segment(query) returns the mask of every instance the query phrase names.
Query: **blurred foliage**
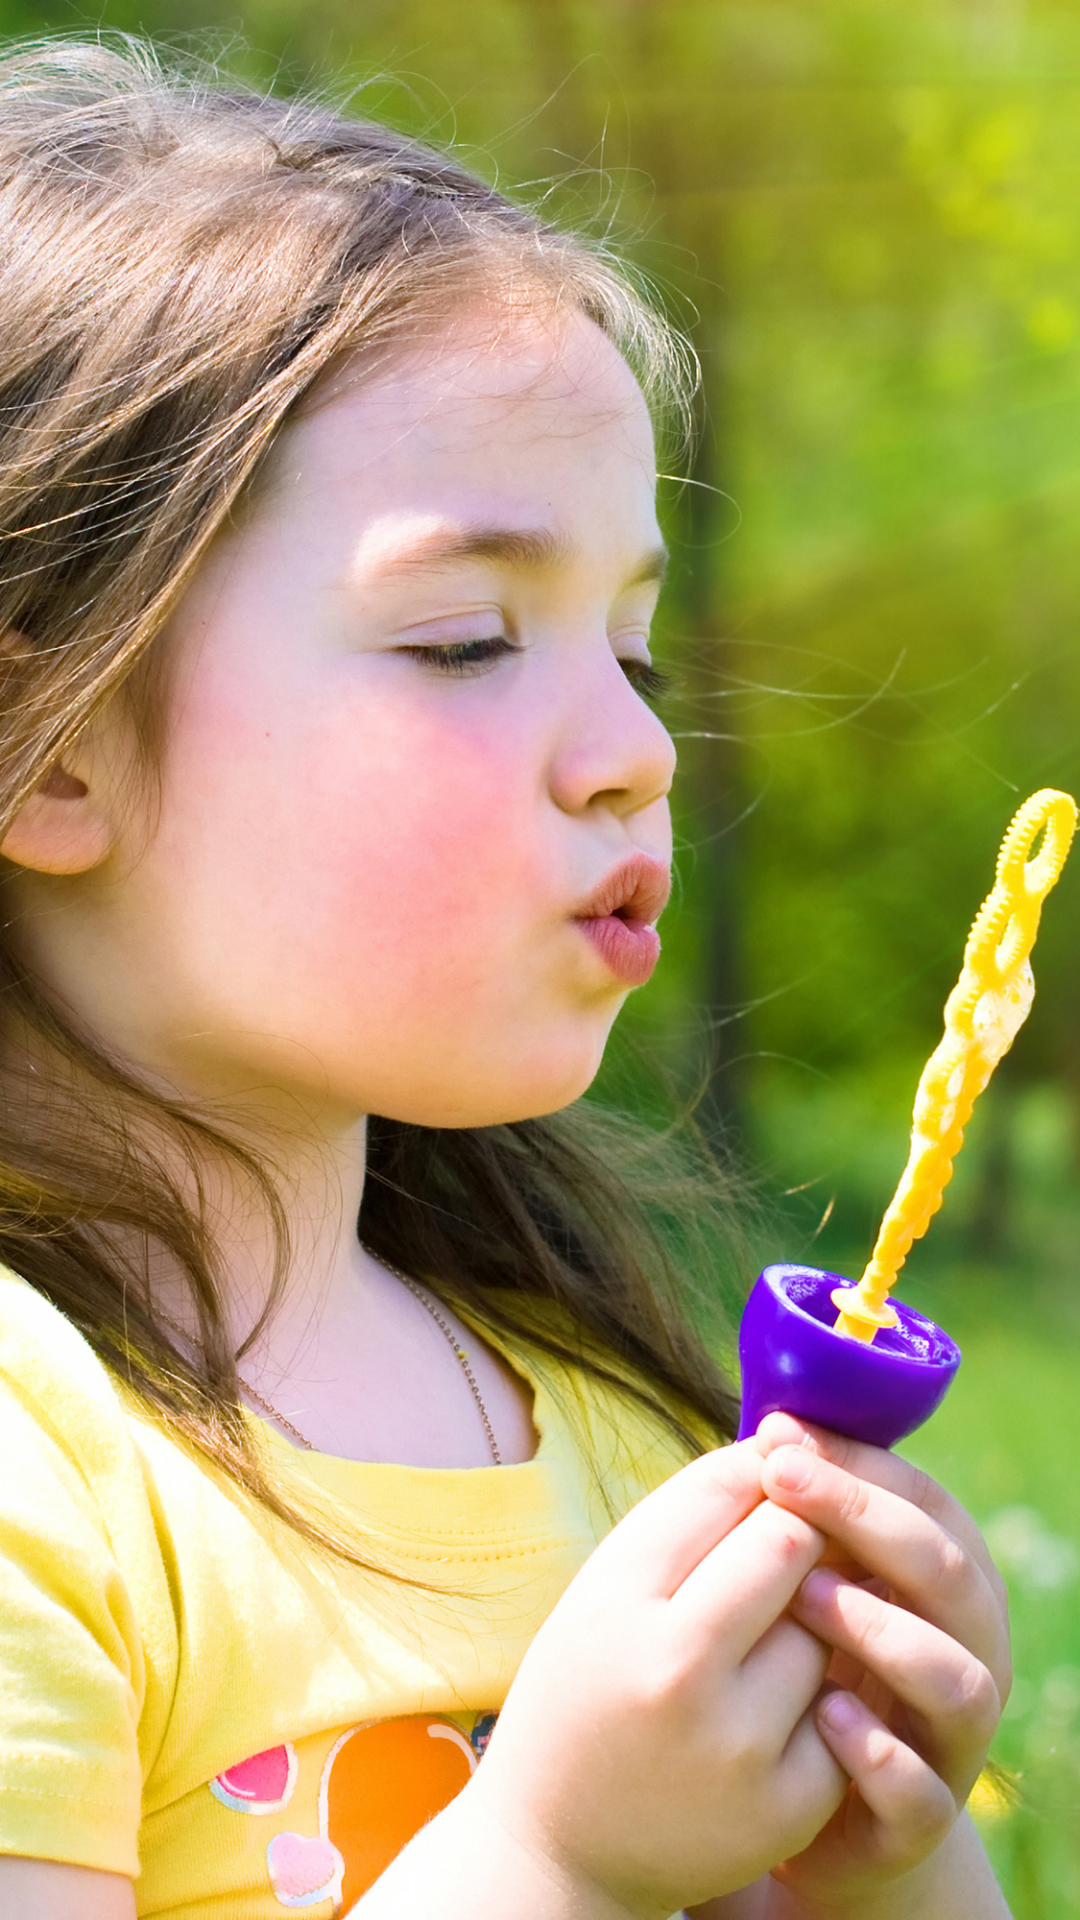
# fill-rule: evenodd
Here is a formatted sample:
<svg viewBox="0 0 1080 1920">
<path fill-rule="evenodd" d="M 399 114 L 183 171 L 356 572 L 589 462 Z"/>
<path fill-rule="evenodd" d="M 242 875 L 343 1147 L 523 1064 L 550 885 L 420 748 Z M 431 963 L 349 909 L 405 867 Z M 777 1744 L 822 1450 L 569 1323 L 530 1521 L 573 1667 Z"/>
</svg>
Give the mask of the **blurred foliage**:
<svg viewBox="0 0 1080 1920">
<path fill-rule="evenodd" d="M 787 1214 L 772 1227 L 772 1251 L 857 1271 L 904 1156 L 911 1095 L 1008 816 L 1037 785 L 1080 783 L 1080 651 L 1080 8 L 1066 0 L 466 0 L 256 0 L 232 17 L 207 0 L 109 0 L 94 10 L 0 0 L 6 34 L 106 26 L 218 51 L 227 69 L 271 85 L 313 85 L 439 141 L 455 140 L 478 167 L 617 241 L 659 282 L 702 357 L 704 398 L 697 446 L 664 487 L 664 511 L 679 563 L 659 621 L 658 650 L 682 676 L 670 720 L 682 743 L 679 885 L 659 981 L 635 1005 L 605 1085 L 664 1103 L 636 1061 L 641 1041 L 659 1055 L 676 1090 L 706 1082 L 705 1121 L 732 1131 Z M 1080 1497 L 1075 1470 L 1080 1307 L 1074 1288 L 1080 1041 L 1078 865 L 1048 905 L 1038 955 L 1034 1016 L 977 1115 L 944 1215 L 912 1266 L 912 1292 L 962 1336 L 968 1356 L 953 1398 L 912 1450 L 967 1498 L 1014 1576 L 1020 1681 L 1001 1737 L 1001 1759 L 1023 1773 L 1021 1809 L 991 1822 L 990 1840 L 1020 1920 L 1062 1920 L 1080 1910 Z"/>
<path fill-rule="evenodd" d="M 1080 1616 L 1077 1601 L 1080 1560 L 1080 1481 L 1074 1465 L 1078 1429 L 1076 1384 L 1078 1347 L 1074 1318 L 1070 1338 L 1062 1338 L 1046 1301 L 1032 1300 L 1023 1272 L 970 1267 L 952 1269 L 947 1286 L 913 1287 L 906 1290 L 925 1310 L 940 1310 L 947 1294 L 949 1326 L 961 1341 L 965 1356 L 956 1384 L 937 1417 L 902 1450 L 954 1491 L 979 1521 L 1009 1585 L 1016 1679 L 993 1752 L 1014 1778 L 1017 1804 L 988 1808 L 979 1824 L 1017 1920 L 1071 1920 L 1080 1910 Z"/>
</svg>

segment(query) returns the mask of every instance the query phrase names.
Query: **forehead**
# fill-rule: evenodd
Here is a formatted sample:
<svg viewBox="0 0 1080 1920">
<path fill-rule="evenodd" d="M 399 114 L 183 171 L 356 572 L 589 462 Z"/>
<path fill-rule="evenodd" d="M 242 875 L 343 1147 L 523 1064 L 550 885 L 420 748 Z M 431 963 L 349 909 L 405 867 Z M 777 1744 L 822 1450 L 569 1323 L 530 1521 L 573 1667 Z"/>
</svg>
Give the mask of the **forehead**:
<svg viewBox="0 0 1080 1920">
<path fill-rule="evenodd" d="M 455 479 L 498 492 L 508 487 L 550 491 L 552 484 L 585 492 L 599 483 L 651 498 L 656 484 L 653 430 L 641 389 L 624 359 L 596 325 L 583 316 L 464 317 L 438 342 L 405 354 L 373 377 L 360 360 L 345 361 L 319 382 L 298 416 L 281 437 L 272 462 L 270 489 L 283 483 L 294 498 L 330 473 L 362 490 L 375 485 L 383 495 L 402 486 L 437 491 Z"/>
</svg>

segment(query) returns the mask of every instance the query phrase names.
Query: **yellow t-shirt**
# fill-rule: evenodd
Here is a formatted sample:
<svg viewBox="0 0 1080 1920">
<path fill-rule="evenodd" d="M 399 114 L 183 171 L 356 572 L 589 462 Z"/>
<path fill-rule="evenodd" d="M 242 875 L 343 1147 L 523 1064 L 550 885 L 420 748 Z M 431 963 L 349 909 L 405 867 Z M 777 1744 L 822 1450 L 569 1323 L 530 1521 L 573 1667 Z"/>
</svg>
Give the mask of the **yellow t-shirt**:
<svg viewBox="0 0 1080 1920">
<path fill-rule="evenodd" d="M 528 1464 L 464 1471 L 362 1463 L 298 1451 L 260 1421 L 255 1424 L 294 1489 L 353 1527 L 384 1565 L 449 1591 L 432 1592 L 320 1556 L 147 1418 L 68 1321 L 21 1280 L 0 1268 L 0 1850 L 135 1876 L 138 1915 L 184 1920 L 265 1920 L 299 1908 L 319 1920 L 347 1911 L 419 1827 L 467 1782 L 530 1637 L 611 1522 L 683 1463 L 685 1455 L 660 1423 L 617 1393 L 533 1350 L 493 1340 L 532 1386 L 540 1449 Z"/>
</svg>

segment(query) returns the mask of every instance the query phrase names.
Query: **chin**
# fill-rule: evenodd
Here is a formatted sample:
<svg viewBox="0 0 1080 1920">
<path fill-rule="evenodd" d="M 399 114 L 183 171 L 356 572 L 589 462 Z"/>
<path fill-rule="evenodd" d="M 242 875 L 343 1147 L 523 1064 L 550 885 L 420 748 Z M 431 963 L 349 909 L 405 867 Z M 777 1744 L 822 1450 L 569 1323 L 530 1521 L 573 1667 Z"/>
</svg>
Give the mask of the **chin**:
<svg viewBox="0 0 1080 1920">
<path fill-rule="evenodd" d="M 558 1058 L 552 1051 L 541 1061 L 532 1058 L 519 1074 L 500 1073 L 488 1076 L 478 1073 L 472 1085 L 410 1090 L 410 1097 L 376 1107 L 382 1117 L 429 1128 L 482 1128 L 537 1118 L 564 1109 L 586 1092 L 598 1072 L 603 1056 L 603 1043 L 573 1057 Z"/>
</svg>

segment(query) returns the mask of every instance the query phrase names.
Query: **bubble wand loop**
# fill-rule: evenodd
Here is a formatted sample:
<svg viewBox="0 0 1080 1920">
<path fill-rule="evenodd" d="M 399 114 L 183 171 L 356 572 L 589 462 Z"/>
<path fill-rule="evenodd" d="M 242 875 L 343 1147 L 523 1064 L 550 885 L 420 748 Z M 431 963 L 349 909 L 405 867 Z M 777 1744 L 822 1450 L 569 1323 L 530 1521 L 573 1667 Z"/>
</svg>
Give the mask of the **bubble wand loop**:
<svg viewBox="0 0 1080 1920">
<path fill-rule="evenodd" d="M 837 1287 L 830 1296 L 839 1313 L 835 1330 L 856 1340 L 871 1343 L 879 1329 L 897 1327 L 898 1315 L 888 1296 L 913 1242 L 925 1232 L 942 1199 L 975 1102 L 1028 1015 L 1035 991 L 1030 962 L 1043 902 L 1062 872 L 1077 822 L 1077 806 L 1070 795 L 1046 788 L 1025 801 L 1012 820 L 999 853 L 994 887 L 980 909 L 967 940 L 961 973 L 945 1007 L 943 1038 L 924 1069 L 915 1098 L 909 1160 L 882 1223 L 873 1254 L 857 1287 Z M 1041 834 L 1043 843 L 1036 855 L 1032 851 Z"/>
</svg>

